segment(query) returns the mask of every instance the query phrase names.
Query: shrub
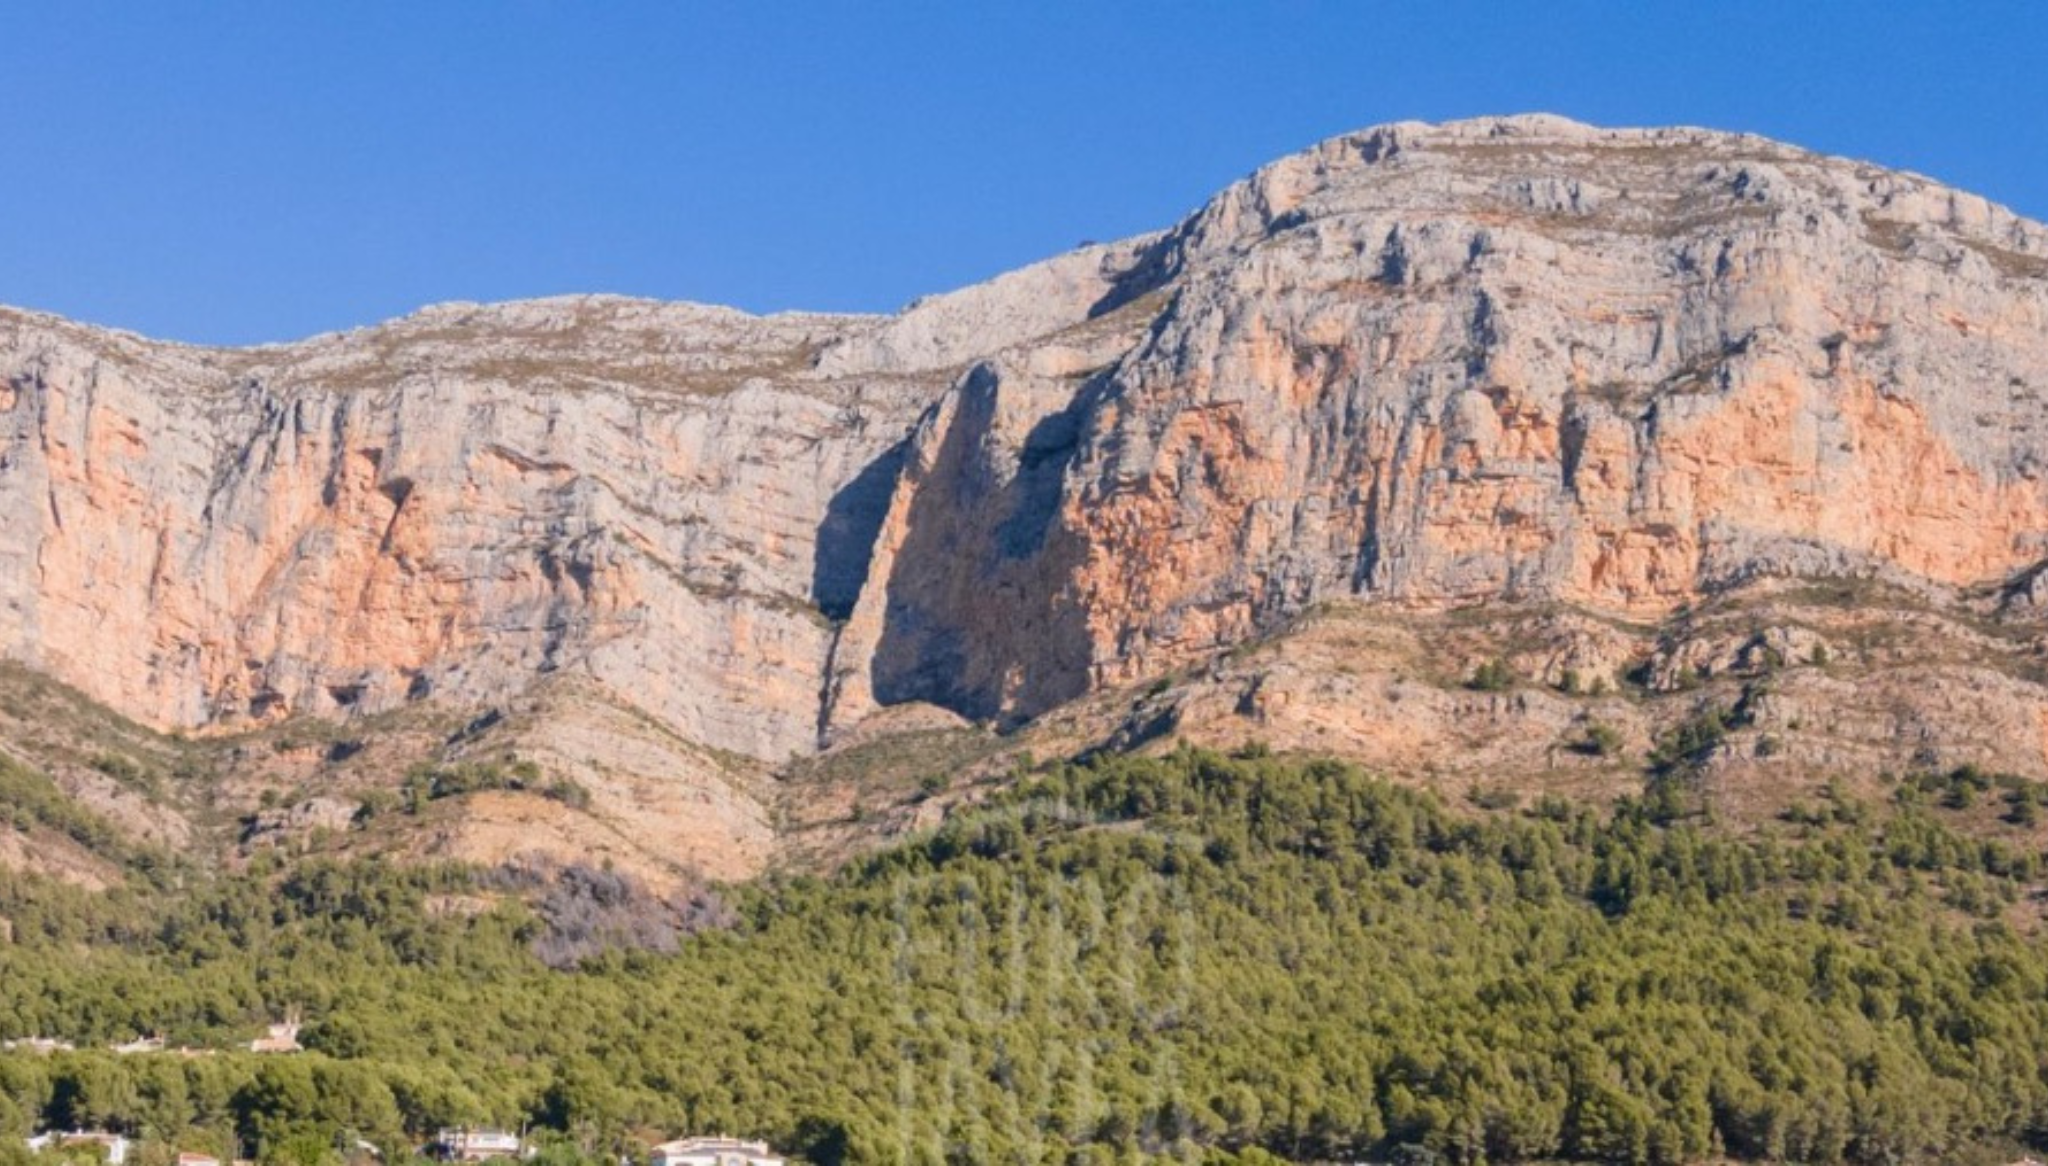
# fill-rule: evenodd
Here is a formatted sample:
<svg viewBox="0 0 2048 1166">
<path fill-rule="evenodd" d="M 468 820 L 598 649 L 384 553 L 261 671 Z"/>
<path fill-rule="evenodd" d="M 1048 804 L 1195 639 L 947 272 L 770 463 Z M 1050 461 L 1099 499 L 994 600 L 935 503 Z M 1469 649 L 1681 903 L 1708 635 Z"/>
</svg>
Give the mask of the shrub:
<svg viewBox="0 0 2048 1166">
<path fill-rule="evenodd" d="M 1476 786 L 1467 792 L 1467 800 L 1478 808 L 1496 811 L 1514 809 L 1520 805 L 1522 798 L 1520 792 L 1505 786 L 1484 787 Z"/>
<path fill-rule="evenodd" d="M 399 801 L 399 794 L 389 790 L 376 789 L 368 791 L 361 795 L 355 819 L 359 823 L 369 821 L 388 813 L 397 808 Z"/>
<path fill-rule="evenodd" d="M 1719 707 L 1707 707 L 1659 737 L 1649 756 L 1652 772 L 1663 774 L 1686 768 L 1698 768 L 1726 738 L 1730 720 L 1730 711 Z"/>
<path fill-rule="evenodd" d="M 592 803 L 592 796 L 587 788 L 572 778 L 558 777 L 543 787 L 540 792 L 545 797 L 577 810 L 587 810 Z"/>
<path fill-rule="evenodd" d="M 1621 751 L 1622 739 L 1621 732 L 1612 726 L 1597 721 L 1587 723 L 1582 738 L 1573 745 L 1575 751 L 1591 756 L 1608 757 L 1617 755 Z"/>
<path fill-rule="evenodd" d="M 2003 819 L 2010 824 L 2022 827 L 2032 827 L 2039 822 L 2039 803 L 2030 791 L 2016 790 L 2007 794 L 2008 808 Z"/>
<path fill-rule="evenodd" d="M 1490 692 L 1505 691 L 1514 685 L 1516 677 L 1505 658 L 1496 657 L 1479 665 L 1467 682 L 1467 687 L 1475 691 Z"/>
</svg>

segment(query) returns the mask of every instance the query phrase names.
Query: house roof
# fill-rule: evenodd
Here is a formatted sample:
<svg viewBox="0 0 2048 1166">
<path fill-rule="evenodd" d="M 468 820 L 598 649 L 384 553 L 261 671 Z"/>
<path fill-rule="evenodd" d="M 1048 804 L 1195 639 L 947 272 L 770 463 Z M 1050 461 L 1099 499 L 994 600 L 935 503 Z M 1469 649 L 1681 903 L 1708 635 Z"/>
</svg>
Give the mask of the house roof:
<svg viewBox="0 0 2048 1166">
<path fill-rule="evenodd" d="M 693 1137 L 658 1144 L 654 1151 L 668 1153 L 711 1152 L 726 1151 L 760 1155 L 766 1155 L 771 1153 L 766 1143 L 725 1137 Z"/>
</svg>

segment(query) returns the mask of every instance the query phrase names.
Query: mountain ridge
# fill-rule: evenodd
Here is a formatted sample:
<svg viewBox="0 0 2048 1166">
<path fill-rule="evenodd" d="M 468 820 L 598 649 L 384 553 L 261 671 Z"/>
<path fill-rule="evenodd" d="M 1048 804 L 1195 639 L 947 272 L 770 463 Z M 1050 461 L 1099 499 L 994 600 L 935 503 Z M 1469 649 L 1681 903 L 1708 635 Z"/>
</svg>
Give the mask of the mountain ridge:
<svg viewBox="0 0 2048 1166">
<path fill-rule="evenodd" d="M 627 305 L 705 310 L 763 320 L 799 317 L 886 321 L 936 300 L 988 285 L 1010 274 L 1101 247 L 1155 241 L 1171 233 L 1171 228 L 1138 233 L 1109 244 L 1091 242 L 954 289 L 920 295 L 894 311 L 831 311 L 794 307 L 759 312 L 711 300 L 673 299 L 619 292 L 563 292 L 498 300 L 433 300 L 391 317 L 286 339 L 245 344 L 220 344 L 159 337 L 137 328 L 84 322 L 58 312 L 20 304 L 0 303 L 0 311 L 55 325 L 111 335 L 154 345 L 219 352 L 257 352 L 293 347 L 374 331 L 426 316 L 526 305 L 550 305 L 602 300 Z M 1517 132 L 1548 129 L 1560 137 L 1594 138 L 1635 135 L 1653 138 L 1674 136 L 1757 145 L 1819 161 L 1875 170 L 1964 196 L 1998 214 L 2043 230 L 2042 221 L 2003 204 L 1950 185 L 1928 174 L 1855 156 L 1808 149 L 1766 135 L 1687 124 L 1606 127 L 1561 114 L 1531 111 L 1515 114 L 1474 116 L 1437 122 L 1404 118 L 1333 134 L 1254 169 L 1182 217 L 1182 223 L 1200 214 L 1209 202 L 1258 179 L 1265 171 L 1339 143 L 1370 138 L 1384 133 L 1474 130 Z"/>
</svg>

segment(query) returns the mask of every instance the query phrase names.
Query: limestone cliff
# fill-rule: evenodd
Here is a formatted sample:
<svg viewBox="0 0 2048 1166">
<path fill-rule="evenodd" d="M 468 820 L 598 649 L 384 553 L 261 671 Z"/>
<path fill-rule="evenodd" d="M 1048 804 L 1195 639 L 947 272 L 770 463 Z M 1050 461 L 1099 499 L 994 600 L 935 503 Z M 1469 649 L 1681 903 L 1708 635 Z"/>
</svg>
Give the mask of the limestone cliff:
<svg viewBox="0 0 2048 1166">
<path fill-rule="evenodd" d="M 734 771 L 812 753 L 893 705 L 931 704 L 972 719 L 1018 724 L 1093 692 L 1211 657 L 1333 599 L 1427 610 L 1517 600 L 1648 622 L 1763 577 L 1870 577 L 1944 603 L 2008 584 L 2020 603 L 2048 550 L 2048 229 L 1932 181 L 1756 139 L 1697 130 L 1610 131 L 1531 116 L 1441 125 L 1397 124 L 1335 139 L 1258 171 L 1165 233 L 1083 250 L 881 317 L 771 315 L 597 297 L 437 308 L 376 328 L 244 351 L 169 345 L 26 313 L 0 311 L 0 652 L 155 727 L 215 730 L 428 705 L 499 707 L 553 678 L 572 678 Z"/>
<path fill-rule="evenodd" d="M 369 713 L 428 696 L 472 704 L 500 699 L 559 669 L 591 675 L 694 741 L 764 759 L 808 751 L 818 738 L 821 684 L 835 626 L 861 588 L 875 523 L 888 500 L 898 443 L 945 384 L 929 372 L 967 337 L 1016 338 L 1078 317 L 1104 293 L 1097 250 L 918 306 L 891 320 L 795 315 L 758 318 L 723 309 L 588 297 L 487 307 L 450 304 L 374 329 L 270 348 L 223 352 L 160 344 L 23 313 L 0 313 L 0 649 L 148 722 L 188 728 L 259 724 L 294 714 Z"/>
<path fill-rule="evenodd" d="M 2042 457 L 2048 450 L 2048 230 L 1925 180 L 1747 138 L 1689 130 L 1601 131 L 1545 117 L 1439 126 L 1395 125 L 1332 141 L 1258 172 L 1152 245 L 1117 298 L 1165 297 L 1158 319 L 1130 351 L 1056 385 L 1023 348 L 984 361 L 959 382 L 920 427 L 857 625 L 873 628 L 875 697 L 932 699 L 980 715 L 1031 716 L 1101 684 L 1129 680 L 1228 646 L 1324 598 L 1357 595 L 1440 607 L 1497 599 L 1558 599 L 1612 614 L 1655 617 L 1731 583 L 1766 575 L 1874 575 L 1951 588 L 2003 581 L 2044 557 L 2048 512 Z"/>
</svg>

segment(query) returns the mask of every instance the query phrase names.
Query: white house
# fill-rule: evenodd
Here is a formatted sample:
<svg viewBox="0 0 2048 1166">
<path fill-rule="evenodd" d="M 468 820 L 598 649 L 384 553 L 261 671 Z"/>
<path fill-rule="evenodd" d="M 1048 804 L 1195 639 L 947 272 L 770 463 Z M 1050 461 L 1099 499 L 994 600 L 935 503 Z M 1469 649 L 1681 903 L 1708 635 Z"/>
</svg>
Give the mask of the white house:
<svg viewBox="0 0 2048 1166">
<path fill-rule="evenodd" d="M 18 1049 L 45 1055 L 60 1051 L 72 1051 L 76 1048 L 72 1043 L 55 1039 L 32 1036 L 24 1039 L 0 1041 L 0 1050 L 10 1051 Z"/>
<path fill-rule="evenodd" d="M 432 1149 L 436 1155 L 447 1161 L 473 1163 L 499 1159 L 520 1159 L 527 1156 L 525 1144 L 519 1135 L 501 1130 L 488 1129 L 451 1128 L 439 1131 Z"/>
<path fill-rule="evenodd" d="M 721 1137 L 695 1137 L 663 1143 L 652 1148 L 650 1166 L 784 1166 L 784 1159 L 770 1150 L 766 1143 Z"/>
<path fill-rule="evenodd" d="M 268 1025 L 266 1035 L 251 1042 L 250 1049 L 256 1053 L 295 1053 L 302 1050 L 297 1038 L 301 1028 L 295 1011 L 282 1023 Z"/>
<path fill-rule="evenodd" d="M 122 1135 L 97 1131 L 72 1131 L 47 1133 L 27 1139 L 27 1145 L 31 1152 L 39 1153 L 51 1147 L 64 1148 L 79 1146 L 99 1146 L 104 1152 L 106 1162 L 111 1166 L 124 1166 L 131 1143 Z"/>
</svg>

